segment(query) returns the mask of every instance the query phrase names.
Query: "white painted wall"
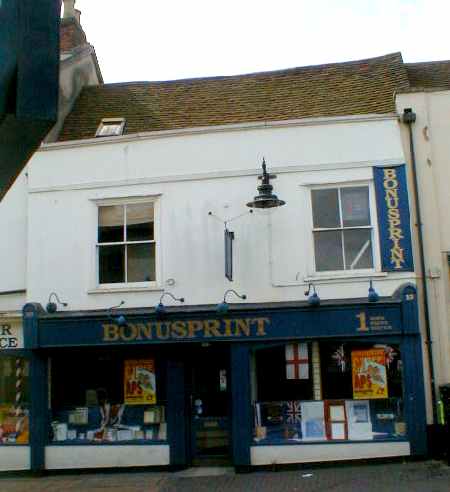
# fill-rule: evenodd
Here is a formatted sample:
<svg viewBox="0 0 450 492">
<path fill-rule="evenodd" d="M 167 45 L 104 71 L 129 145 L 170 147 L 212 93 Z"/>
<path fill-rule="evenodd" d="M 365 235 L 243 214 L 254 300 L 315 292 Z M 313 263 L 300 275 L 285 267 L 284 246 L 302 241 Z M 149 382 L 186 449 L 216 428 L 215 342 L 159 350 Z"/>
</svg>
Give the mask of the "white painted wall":
<svg viewBox="0 0 450 492">
<path fill-rule="evenodd" d="M 128 445 L 115 446 L 109 445 L 104 446 L 100 445 L 76 446 L 60 446 L 54 445 L 45 447 L 45 468 L 49 470 L 63 469 L 120 467 L 153 466 L 164 466 L 170 464 L 170 449 L 168 445 L 150 445 L 146 446 L 142 445 L 138 446 Z"/>
<path fill-rule="evenodd" d="M 2 231 L 0 243 L 0 312 L 20 312 L 26 300 L 26 292 L 14 294 L 4 294 L 9 291 L 26 290 L 26 271 L 28 242 L 27 237 L 28 191 L 27 166 L 19 176 L 14 184 L 0 203 L 0 230 Z M 71 109 L 83 86 L 88 85 L 94 85 L 99 83 L 94 57 L 94 50 L 89 44 L 73 52 L 69 57 L 62 57 L 60 69 L 59 106 L 58 122 L 46 137 L 46 141 L 52 141 L 56 139 L 65 118 Z M 41 248 L 41 244 L 32 244 L 33 248 Z"/>
<path fill-rule="evenodd" d="M 248 295 L 248 302 L 292 300 L 304 299 L 305 281 L 313 274 L 311 220 L 308 185 L 321 183 L 371 182 L 373 164 L 404 162 L 396 120 L 391 117 L 372 121 L 323 122 L 316 124 L 209 132 L 164 134 L 132 141 L 128 138 L 84 144 L 79 146 L 51 145 L 35 155 L 30 165 L 29 234 L 33 241 L 28 260 L 28 300 L 46 303 L 50 292 L 55 291 L 69 304 L 68 309 L 106 308 L 125 300 L 127 307 L 154 306 L 160 297 L 161 290 L 98 292 L 96 288 L 95 247 L 97 221 L 96 200 L 116 197 L 160 196 L 160 289 L 165 288 L 167 279 L 175 279 L 175 285 L 168 290 L 185 297 L 187 304 L 218 303 L 226 289 L 232 287 Z M 208 215 L 209 210 L 226 219 L 249 211 L 245 204 L 256 194 L 257 176 L 263 155 L 271 171 L 277 172 L 278 178 L 273 182 L 277 195 L 287 201 L 287 205 L 268 213 L 259 211 L 235 221 L 229 227 L 235 231 L 235 280 L 231 285 L 223 276 L 223 225 Z M 317 280 L 322 299 L 367 296 L 368 281 L 365 277 L 336 277 Z M 376 274 L 376 289 L 383 295 L 389 295 L 404 281 L 413 279 L 413 274 Z"/>
<path fill-rule="evenodd" d="M 25 294 L 4 294 L 12 291 L 25 290 L 26 286 L 27 228 L 27 178 L 25 169 L 21 173 L 0 204 L 0 229 L 1 233 L 0 248 L 0 311 L 20 311 L 25 301 Z"/>
<path fill-rule="evenodd" d="M 391 442 L 377 443 L 342 443 L 322 444 L 278 446 L 257 446 L 251 447 L 251 465 L 267 465 L 297 463 L 306 463 L 332 461 L 357 460 L 374 458 L 406 456 L 410 455 L 410 446 L 408 442 Z"/>
<path fill-rule="evenodd" d="M 18 446 L 2 445 L 0 448 L 0 472 L 11 471 L 19 471 L 30 470 L 30 448 L 27 446 Z"/>
<path fill-rule="evenodd" d="M 396 100 L 398 112 L 403 113 L 404 108 L 412 108 L 418 118 L 412 126 L 416 157 L 420 204 L 422 216 L 426 271 L 432 335 L 436 386 L 450 382 L 450 287 L 447 255 L 450 251 L 450 138 L 450 91 L 436 91 L 399 94 Z M 406 155 L 408 155 L 409 141 L 406 125 L 402 125 L 402 136 Z"/>
</svg>

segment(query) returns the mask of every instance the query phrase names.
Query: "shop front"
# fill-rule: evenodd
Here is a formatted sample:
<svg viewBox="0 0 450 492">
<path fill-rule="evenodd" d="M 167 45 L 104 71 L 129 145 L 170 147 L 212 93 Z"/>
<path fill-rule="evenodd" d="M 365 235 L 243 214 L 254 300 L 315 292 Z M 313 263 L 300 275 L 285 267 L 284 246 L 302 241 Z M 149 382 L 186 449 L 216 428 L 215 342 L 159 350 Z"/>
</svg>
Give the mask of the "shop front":
<svg viewBox="0 0 450 492">
<path fill-rule="evenodd" d="M 31 466 L 33 470 L 48 469 L 159 466 L 178 468 L 201 464 L 231 464 L 240 470 L 258 465 L 401 456 L 425 455 L 425 412 L 420 335 L 418 325 L 415 287 L 407 286 L 395 297 L 374 303 L 358 300 L 330 302 L 314 307 L 304 303 L 278 303 L 236 306 L 220 316 L 213 307 L 172 308 L 158 318 L 154 310 L 124 310 L 120 319 L 107 312 L 73 312 L 46 314 L 38 305 L 28 304 L 24 307 L 25 347 L 32 352 L 32 365 Z"/>
<path fill-rule="evenodd" d="M 13 470 L 20 471 L 30 469 L 29 427 L 30 423 L 30 383 L 29 378 L 31 352 L 24 350 L 22 318 L 18 316 L 13 317 L 1 316 L 0 321 L 0 472 Z"/>
</svg>

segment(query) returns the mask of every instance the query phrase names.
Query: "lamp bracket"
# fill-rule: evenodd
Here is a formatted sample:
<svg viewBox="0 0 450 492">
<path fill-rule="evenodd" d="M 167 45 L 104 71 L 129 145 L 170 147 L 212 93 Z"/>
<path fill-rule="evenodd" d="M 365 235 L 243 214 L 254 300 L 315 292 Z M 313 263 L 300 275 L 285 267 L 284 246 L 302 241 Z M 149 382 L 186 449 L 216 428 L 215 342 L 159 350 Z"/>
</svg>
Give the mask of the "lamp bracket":
<svg viewBox="0 0 450 492">
<path fill-rule="evenodd" d="M 217 220 L 223 223 L 225 228 L 227 228 L 227 224 L 229 223 L 245 216 L 253 213 L 253 210 L 250 210 L 246 212 L 231 218 L 225 220 L 217 215 L 215 214 L 211 211 L 208 212 L 208 215 Z"/>
</svg>

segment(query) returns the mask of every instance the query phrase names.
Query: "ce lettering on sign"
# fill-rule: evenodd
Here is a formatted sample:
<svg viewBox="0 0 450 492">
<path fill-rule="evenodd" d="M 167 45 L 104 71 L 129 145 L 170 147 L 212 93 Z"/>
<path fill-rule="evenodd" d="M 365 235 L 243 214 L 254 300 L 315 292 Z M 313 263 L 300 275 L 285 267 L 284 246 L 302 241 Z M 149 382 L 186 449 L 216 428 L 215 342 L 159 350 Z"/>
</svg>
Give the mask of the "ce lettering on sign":
<svg viewBox="0 0 450 492">
<path fill-rule="evenodd" d="M 19 348 L 19 340 L 11 325 L 9 324 L 0 324 L 0 349 L 12 349 Z"/>
</svg>

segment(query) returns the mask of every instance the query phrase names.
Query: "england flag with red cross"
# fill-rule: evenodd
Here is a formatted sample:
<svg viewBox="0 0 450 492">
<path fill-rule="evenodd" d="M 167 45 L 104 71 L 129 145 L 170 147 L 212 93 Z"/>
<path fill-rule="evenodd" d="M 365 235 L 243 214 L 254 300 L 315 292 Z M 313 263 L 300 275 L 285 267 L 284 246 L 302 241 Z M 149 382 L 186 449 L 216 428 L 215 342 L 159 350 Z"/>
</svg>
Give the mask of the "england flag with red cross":
<svg viewBox="0 0 450 492">
<path fill-rule="evenodd" d="M 309 368 L 308 345 L 307 343 L 290 343 L 285 345 L 286 369 L 286 379 L 309 379 Z"/>
</svg>

